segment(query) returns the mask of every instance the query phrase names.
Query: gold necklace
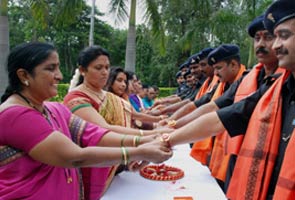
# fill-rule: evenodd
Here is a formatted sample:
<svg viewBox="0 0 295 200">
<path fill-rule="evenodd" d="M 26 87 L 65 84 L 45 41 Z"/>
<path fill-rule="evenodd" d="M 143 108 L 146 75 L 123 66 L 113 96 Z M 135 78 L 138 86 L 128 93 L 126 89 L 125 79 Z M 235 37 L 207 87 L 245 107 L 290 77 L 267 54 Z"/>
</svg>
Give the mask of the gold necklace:
<svg viewBox="0 0 295 200">
<path fill-rule="evenodd" d="M 106 95 L 105 95 L 103 91 L 99 92 L 97 92 L 88 87 L 84 84 L 83 83 L 83 87 L 84 87 L 86 91 L 90 92 L 90 94 L 94 94 L 102 103 L 104 100 Z"/>
</svg>

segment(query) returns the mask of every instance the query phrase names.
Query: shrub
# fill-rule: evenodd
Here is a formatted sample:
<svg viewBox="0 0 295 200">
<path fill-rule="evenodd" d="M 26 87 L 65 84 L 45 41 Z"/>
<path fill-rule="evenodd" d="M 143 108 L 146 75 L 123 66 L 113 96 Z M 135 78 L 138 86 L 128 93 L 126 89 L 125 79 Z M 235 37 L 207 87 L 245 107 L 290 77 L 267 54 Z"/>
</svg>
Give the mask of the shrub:
<svg viewBox="0 0 295 200">
<path fill-rule="evenodd" d="M 50 101 L 53 101 L 62 102 L 64 97 L 68 92 L 69 84 L 59 84 L 58 87 L 58 95 L 50 99 Z M 158 89 L 160 89 L 160 92 L 159 97 L 164 97 L 172 95 L 175 92 L 176 88 L 166 88 L 162 87 Z"/>
<path fill-rule="evenodd" d="M 171 95 L 174 94 L 174 93 L 176 89 L 177 88 L 166 88 L 162 87 L 158 89 L 160 89 L 160 92 L 159 97 L 166 97 Z"/>
<path fill-rule="evenodd" d="M 69 84 L 59 84 L 58 87 L 58 95 L 50 99 L 50 101 L 53 101 L 62 102 L 64 97 L 68 92 Z"/>
</svg>

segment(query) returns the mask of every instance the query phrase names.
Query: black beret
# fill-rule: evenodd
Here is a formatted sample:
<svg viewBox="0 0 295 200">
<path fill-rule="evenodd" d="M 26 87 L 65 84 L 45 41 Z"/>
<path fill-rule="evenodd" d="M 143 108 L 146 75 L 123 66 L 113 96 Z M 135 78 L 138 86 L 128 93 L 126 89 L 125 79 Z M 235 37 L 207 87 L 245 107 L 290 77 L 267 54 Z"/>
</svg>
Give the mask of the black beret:
<svg viewBox="0 0 295 200">
<path fill-rule="evenodd" d="M 198 57 L 199 53 L 195 53 L 197 54 L 192 54 L 194 55 L 190 56 L 187 62 L 189 63 L 189 65 L 197 64 L 200 60 L 199 59 L 199 55 Z"/>
<path fill-rule="evenodd" d="M 179 70 L 176 74 L 176 78 L 180 78 L 178 77 L 182 76 L 182 72 L 180 71 Z"/>
<path fill-rule="evenodd" d="M 266 30 L 266 29 L 263 22 L 264 16 L 265 15 L 261 15 L 257 17 L 250 23 L 250 25 L 248 27 L 248 33 L 253 39 L 257 31 Z"/>
<path fill-rule="evenodd" d="M 278 25 L 287 20 L 295 17 L 295 1 L 293 0 L 277 0 L 279 1 L 275 1 L 267 10 L 264 17 L 264 23 L 267 30 L 271 33 L 273 33 L 274 30 Z"/>
<path fill-rule="evenodd" d="M 189 65 L 188 61 L 185 61 L 184 63 L 179 66 L 179 70 L 181 70 L 186 67 L 189 67 Z"/>
<path fill-rule="evenodd" d="M 207 58 L 207 57 L 210 53 L 211 52 L 215 49 L 214 48 L 208 47 L 209 48 L 204 48 L 198 55 L 199 62 L 200 61 L 204 59 Z"/>
<path fill-rule="evenodd" d="M 229 44 L 223 44 L 218 47 L 208 55 L 208 64 L 211 65 L 212 65 L 224 60 L 231 59 L 229 58 L 240 56 L 239 53 L 239 48 L 237 45 Z"/>
<path fill-rule="evenodd" d="M 187 76 L 191 74 L 191 71 L 189 69 L 187 72 L 186 71 L 184 75 L 183 75 L 186 80 L 186 78 Z"/>
</svg>

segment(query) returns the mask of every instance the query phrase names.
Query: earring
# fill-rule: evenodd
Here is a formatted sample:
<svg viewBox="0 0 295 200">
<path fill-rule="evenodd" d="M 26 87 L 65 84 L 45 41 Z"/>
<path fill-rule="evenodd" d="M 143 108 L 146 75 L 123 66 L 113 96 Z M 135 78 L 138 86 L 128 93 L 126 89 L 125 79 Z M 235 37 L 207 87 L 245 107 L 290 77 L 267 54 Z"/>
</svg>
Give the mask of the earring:
<svg viewBox="0 0 295 200">
<path fill-rule="evenodd" d="M 85 76 L 85 73 L 83 72 L 80 74 L 83 76 Z"/>
<path fill-rule="evenodd" d="M 24 83 L 26 86 L 29 86 L 29 81 L 27 80 L 25 80 Z"/>
</svg>

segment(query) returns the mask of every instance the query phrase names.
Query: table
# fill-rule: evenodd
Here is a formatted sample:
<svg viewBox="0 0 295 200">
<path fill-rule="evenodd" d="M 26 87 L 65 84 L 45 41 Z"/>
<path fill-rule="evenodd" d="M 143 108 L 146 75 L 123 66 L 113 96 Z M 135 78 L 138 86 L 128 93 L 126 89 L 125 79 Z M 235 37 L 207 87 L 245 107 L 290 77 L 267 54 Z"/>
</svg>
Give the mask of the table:
<svg viewBox="0 0 295 200">
<path fill-rule="evenodd" d="M 107 191 L 101 199 L 102 200 L 173 200 L 173 197 L 180 196 L 189 196 L 193 197 L 193 200 L 225 200 L 226 198 L 223 192 L 220 188 L 215 180 L 211 175 L 209 169 L 195 160 L 189 155 L 190 149 L 189 144 L 175 146 L 173 157 L 164 163 L 175 167 L 181 168 L 185 174 L 183 178 L 176 181 L 155 181 L 144 178 L 140 176 L 139 172 L 130 172 L 126 171 L 121 173 L 115 177 Z"/>
</svg>

